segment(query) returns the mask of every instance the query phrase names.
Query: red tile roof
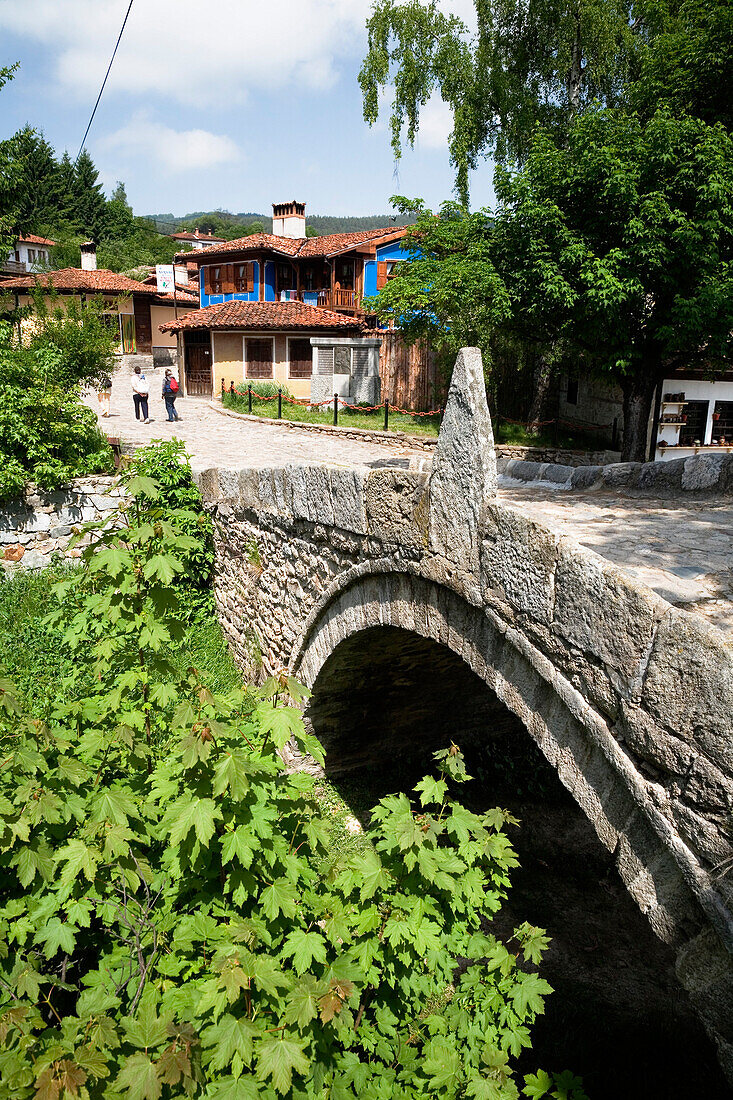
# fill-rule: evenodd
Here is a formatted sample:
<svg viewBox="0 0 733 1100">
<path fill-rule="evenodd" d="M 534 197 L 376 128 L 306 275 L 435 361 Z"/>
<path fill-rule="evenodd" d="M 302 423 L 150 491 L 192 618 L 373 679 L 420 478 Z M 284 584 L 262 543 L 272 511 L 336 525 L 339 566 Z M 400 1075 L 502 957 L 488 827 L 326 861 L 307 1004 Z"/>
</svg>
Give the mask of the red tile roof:
<svg viewBox="0 0 733 1100">
<path fill-rule="evenodd" d="M 49 246 L 53 246 L 57 243 L 54 241 L 40 236 L 29 234 L 29 235 L 17 237 L 17 240 L 22 243 Z"/>
<path fill-rule="evenodd" d="M 264 233 L 260 233 L 229 241 L 221 245 L 214 245 L 198 251 L 194 256 L 189 252 L 177 254 L 198 263 L 209 262 L 227 254 L 256 251 L 271 251 L 302 258 L 322 258 L 347 251 L 361 244 L 372 242 L 378 242 L 380 238 L 402 236 L 408 227 L 392 226 L 385 228 L 359 231 L 351 233 L 330 234 L 322 237 L 302 238 L 287 238 Z"/>
<path fill-rule="evenodd" d="M 160 326 L 161 330 L 173 332 L 190 329 L 238 329 L 254 331 L 261 330 L 279 331 L 286 329 L 304 330 L 314 328 L 330 330 L 337 329 L 362 330 L 362 322 L 352 317 L 298 302 L 249 302 L 238 300 L 232 300 L 189 312 L 184 318 Z"/>
<path fill-rule="evenodd" d="M 72 267 L 46 273 L 31 273 L 5 280 L 0 283 L 3 292 L 10 290 L 26 291 L 37 286 L 54 288 L 60 291 L 77 291 L 81 293 L 140 293 L 150 295 L 157 295 L 156 286 L 149 286 L 120 274 L 101 269 L 90 271 Z"/>
<path fill-rule="evenodd" d="M 211 243 L 224 241 L 224 238 L 220 238 L 212 234 L 201 233 L 188 231 L 171 234 L 168 236 L 172 239 L 188 241 L 205 241 Z"/>
</svg>

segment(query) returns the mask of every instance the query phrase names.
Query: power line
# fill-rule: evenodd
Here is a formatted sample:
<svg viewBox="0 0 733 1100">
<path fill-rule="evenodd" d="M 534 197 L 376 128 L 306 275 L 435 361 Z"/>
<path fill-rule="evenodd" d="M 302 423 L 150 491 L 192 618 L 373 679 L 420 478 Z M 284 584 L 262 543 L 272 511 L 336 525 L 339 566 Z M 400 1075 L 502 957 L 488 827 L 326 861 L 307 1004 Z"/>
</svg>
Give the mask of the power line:
<svg viewBox="0 0 733 1100">
<path fill-rule="evenodd" d="M 113 52 L 103 81 L 81 144 L 74 163 L 75 167 L 82 152 L 99 104 L 113 63 L 132 7 L 134 0 L 130 0 L 115 47 Z"/>
</svg>

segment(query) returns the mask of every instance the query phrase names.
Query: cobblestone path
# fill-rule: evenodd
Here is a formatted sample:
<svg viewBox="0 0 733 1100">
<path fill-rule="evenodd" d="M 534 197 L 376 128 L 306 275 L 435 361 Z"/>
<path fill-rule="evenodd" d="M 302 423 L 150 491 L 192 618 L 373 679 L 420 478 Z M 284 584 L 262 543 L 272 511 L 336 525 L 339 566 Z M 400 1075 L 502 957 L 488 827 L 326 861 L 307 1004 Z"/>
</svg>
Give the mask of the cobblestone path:
<svg viewBox="0 0 733 1100">
<path fill-rule="evenodd" d="M 181 419 L 178 423 L 167 422 L 164 404 L 160 396 L 160 381 L 156 378 L 152 381 L 149 408 L 152 422 L 147 425 L 135 419 L 128 375 L 113 384 L 110 418 L 100 419 L 100 426 L 106 434 L 138 445 L 159 439 L 179 438 L 185 442 L 194 467 L 200 469 L 212 466 L 274 466 L 297 462 L 324 462 L 348 465 L 362 465 L 396 457 L 409 458 L 413 452 L 398 443 L 393 447 L 272 424 L 229 417 L 212 408 L 209 400 L 189 397 L 177 399 L 176 406 Z M 98 411 L 96 396 L 86 399 L 91 407 Z"/>
<path fill-rule="evenodd" d="M 527 515 L 586 546 L 612 562 L 675 605 L 702 615 L 723 631 L 733 635 L 733 502 L 730 498 L 699 501 L 616 496 L 608 492 L 578 493 L 506 483 L 500 489 L 501 498 Z"/>
</svg>

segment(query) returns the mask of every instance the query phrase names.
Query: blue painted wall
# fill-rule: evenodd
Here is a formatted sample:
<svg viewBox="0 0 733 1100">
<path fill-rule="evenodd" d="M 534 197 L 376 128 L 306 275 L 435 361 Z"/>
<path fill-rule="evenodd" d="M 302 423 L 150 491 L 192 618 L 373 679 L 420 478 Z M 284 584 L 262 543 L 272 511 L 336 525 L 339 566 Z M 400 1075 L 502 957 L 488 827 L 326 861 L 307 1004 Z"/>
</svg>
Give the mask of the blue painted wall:
<svg viewBox="0 0 733 1100">
<path fill-rule="evenodd" d="M 275 287 L 275 263 L 271 261 L 266 261 L 264 265 L 264 301 L 273 302 L 276 300 Z"/>
<path fill-rule="evenodd" d="M 233 293 L 214 295 L 208 295 L 205 291 L 204 272 L 205 268 L 201 268 L 199 277 L 200 281 L 199 287 L 200 303 L 201 308 L 211 305 L 220 303 L 226 300 L 259 301 L 259 289 L 260 267 L 258 262 L 254 260 L 253 283 L 253 291 L 245 293 Z M 274 272 L 274 265 L 267 264 L 266 267 L 273 266 L 273 274 Z"/>
<path fill-rule="evenodd" d="M 377 258 L 366 262 L 364 266 L 364 296 L 374 296 L 377 292 L 377 263 L 381 261 L 394 260 L 408 260 L 416 254 L 402 250 L 400 246 L 401 241 L 397 240 L 377 248 L 376 253 Z"/>
</svg>

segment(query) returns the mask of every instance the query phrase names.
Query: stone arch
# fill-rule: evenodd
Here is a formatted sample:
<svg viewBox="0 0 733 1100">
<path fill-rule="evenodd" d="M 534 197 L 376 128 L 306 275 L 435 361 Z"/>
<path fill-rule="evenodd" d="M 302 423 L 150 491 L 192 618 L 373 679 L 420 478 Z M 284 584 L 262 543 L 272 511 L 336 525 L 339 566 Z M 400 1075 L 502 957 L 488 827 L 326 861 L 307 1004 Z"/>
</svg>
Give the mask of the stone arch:
<svg viewBox="0 0 733 1100">
<path fill-rule="evenodd" d="M 604 846 L 612 852 L 621 878 L 658 937 L 676 949 L 678 976 L 720 1051 L 722 1063 L 730 1073 L 733 1027 L 727 1011 L 731 994 L 730 958 L 722 937 L 717 895 L 707 885 L 683 844 L 650 800 L 642 779 L 600 715 L 528 638 L 481 602 L 479 593 L 453 589 L 450 575 L 431 576 L 426 568 L 384 559 L 355 567 L 339 579 L 310 614 L 292 660 L 293 671 L 312 687 L 322 667 L 342 642 L 376 627 L 395 627 L 444 646 L 458 656 L 521 722 L 591 823 Z"/>
</svg>

